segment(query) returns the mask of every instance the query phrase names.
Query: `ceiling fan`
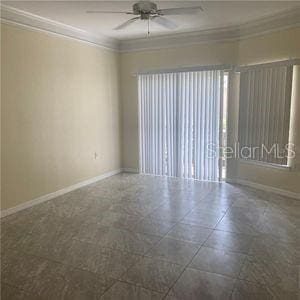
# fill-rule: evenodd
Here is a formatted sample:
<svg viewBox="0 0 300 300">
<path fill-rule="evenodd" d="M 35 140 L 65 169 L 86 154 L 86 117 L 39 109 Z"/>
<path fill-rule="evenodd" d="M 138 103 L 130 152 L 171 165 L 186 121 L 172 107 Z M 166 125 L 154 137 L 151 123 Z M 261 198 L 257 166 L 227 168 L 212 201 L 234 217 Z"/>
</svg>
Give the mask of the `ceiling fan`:
<svg viewBox="0 0 300 300">
<path fill-rule="evenodd" d="M 144 20 L 148 21 L 148 35 L 149 33 L 149 22 L 152 21 L 166 28 L 171 29 L 175 29 L 177 26 L 177 24 L 170 20 L 164 17 L 165 16 L 179 15 L 190 14 L 196 14 L 200 11 L 204 11 L 201 6 L 188 7 L 178 8 L 158 9 L 156 3 L 149 1 L 140 1 L 135 3 L 132 8 L 132 12 L 114 11 L 101 11 L 97 10 L 91 11 L 86 12 L 91 14 L 114 13 L 124 13 L 130 15 L 134 15 L 137 17 L 134 17 L 114 28 L 114 30 L 120 30 L 125 28 L 134 22 L 138 20 Z"/>
</svg>

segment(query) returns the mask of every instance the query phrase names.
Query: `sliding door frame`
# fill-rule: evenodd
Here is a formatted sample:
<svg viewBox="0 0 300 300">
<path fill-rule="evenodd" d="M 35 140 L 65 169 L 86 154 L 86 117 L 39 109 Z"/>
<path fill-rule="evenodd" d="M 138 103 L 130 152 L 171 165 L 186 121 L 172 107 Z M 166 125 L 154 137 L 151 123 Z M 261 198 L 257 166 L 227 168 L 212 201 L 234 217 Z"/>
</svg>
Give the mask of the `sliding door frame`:
<svg viewBox="0 0 300 300">
<path fill-rule="evenodd" d="M 220 86 L 220 101 L 219 124 L 219 147 L 225 146 L 223 136 L 223 117 L 224 85 L 224 75 L 225 71 L 228 75 L 228 72 L 233 70 L 233 65 L 213 65 L 211 66 L 197 66 L 177 68 L 168 69 L 152 70 L 137 73 L 136 75 L 149 75 L 171 73 L 189 72 L 204 71 L 209 71 L 216 70 L 223 71 Z M 137 79 L 138 101 L 138 145 L 139 151 L 138 149 L 139 155 L 139 173 L 141 173 L 141 150 L 140 143 L 143 138 L 142 136 L 141 123 L 141 116 L 142 112 L 141 101 L 140 102 L 141 97 L 138 80 Z M 219 176 L 218 181 L 222 181 L 222 158 L 223 157 L 219 156 L 218 162 L 219 172 Z M 175 146 L 178 147 L 178 140 Z M 227 92 L 227 100 L 228 98 L 228 90 Z M 219 155 L 219 153 L 216 154 Z"/>
</svg>

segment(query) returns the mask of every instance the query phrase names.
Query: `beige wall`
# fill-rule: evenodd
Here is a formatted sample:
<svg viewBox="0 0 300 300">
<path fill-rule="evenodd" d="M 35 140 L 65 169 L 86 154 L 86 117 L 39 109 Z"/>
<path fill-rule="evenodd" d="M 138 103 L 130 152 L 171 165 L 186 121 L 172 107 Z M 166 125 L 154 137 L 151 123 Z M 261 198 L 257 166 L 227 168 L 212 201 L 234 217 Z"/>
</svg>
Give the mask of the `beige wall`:
<svg viewBox="0 0 300 300">
<path fill-rule="evenodd" d="M 137 169 L 138 167 L 138 120 L 137 79 L 132 75 L 139 71 L 163 68 L 170 68 L 180 66 L 200 65 L 237 63 L 242 64 L 252 64 L 292 58 L 300 58 L 300 28 L 285 30 L 263 36 L 230 43 L 213 43 L 169 49 L 154 50 L 130 52 L 121 54 L 121 80 L 122 102 L 122 115 L 123 167 Z M 256 182 L 265 185 L 269 185 L 281 189 L 299 193 L 300 191 L 300 176 L 298 171 L 279 170 L 273 168 L 250 165 L 234 162 L 229 162 L 229 167 L 228 171 L 229 175 L 232 179 L 236 178 Z M 229 98 L 229 123 L 228 125 L 231 131 L 230 142 L 234 142 L 234 136 L 237 132 L 237 103 L 238 105 L 237 92 L 238 78 L 231 77 L 231 88 Z M 300 147 L 299 142 L 300 126 L 295 126 L 294 139 Z M 292 114 L 297 116 L 294 123 L 299 122 L 300 112 L 298 107 Z"/>
<path fill-rule="evenodd" d="M 297 28 L 284 30 L 276 32 L 262 36 L 254 38 L 246 39 L 239 42 L 238 59 L 239 64 L 250 64 L 263 63 L 272 61 L 283 60 L 294 58 L 300 58 L 300 27 Z"/>
<path fill-rule="evenodd" d="M 1 52 L 2 64 L 1 68 L 2 82 L 1 100 L 2 108 L 1 114 L 2 120 L 2 209 L 6 209 L 35 198 L 58 190 L 109 171 L 120 168 L 119 58 L 119 54 L 102 48 L 44 33 L 2 24 Z M 95 151 L 98 155 L 96 160 L 94 156 Z"/>
<path fill-rule="evenodd" d="M 94 46 L 44 33 L 2 24 L 1 35 L 2 60 L 1 71 L 1 139 L 1 164 L 2 170 L 1 183 L 2 209 L 6 209 L 43 195 L 56 191 L 81 181 L 121 167 L 121 152 L 122 154 L 122 167 L 138 169 L 138 141 L 137 78 L 133 75 L 138 72 L 153 69 L 215 64 L 248 64 L 300 57 L 300 28 L 287 30 L 237 42 L 213 43 L 167 49 L 130 52 L 120 54 Z M 230 177 L 256 182 L 295 192 L 300 192 L 300 172 L 280 170 L 232 162 L 229 168 Z M 229 125 L 231 132 L 230 141 L 233 142 L 236 131 L 238 77 L 232 75 L 229 99 Z M 293 138 L 299 150 L 300 106 L 295 105 L 292 114 L 294 130 Z M 120 108 L 120 90 L 122 94 Z M 119 122 L 120 112 L 122 124 Z M 95 151 L 99 157 L 94 157 Z"/>
</svg>

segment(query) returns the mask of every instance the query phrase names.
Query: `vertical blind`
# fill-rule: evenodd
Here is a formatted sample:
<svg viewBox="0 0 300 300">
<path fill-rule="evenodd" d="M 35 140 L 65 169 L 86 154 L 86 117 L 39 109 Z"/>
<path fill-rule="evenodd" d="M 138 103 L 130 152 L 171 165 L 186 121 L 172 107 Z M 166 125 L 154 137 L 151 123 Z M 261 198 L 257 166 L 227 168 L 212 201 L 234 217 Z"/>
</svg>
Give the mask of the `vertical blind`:
<svg viewBox="0 0 300 300">
<path fill-rule="evenodd" d="M 202 71 L 138 75 L 139 105 L 139 138 L 140 172 L 144 173 L 215 181 L 219 180 L 219 158 L 216 152 L 219 146 L 220 125 L 222 94 L 223 71 L 218 70 Z"/>
<path fill-rule="evenodd" d="M 292 75 L 292 66 L 277 65 L 264 67 L 256 67 L 241 71 L 240 80 L 239 136 L 240 152 L 243 158 L 284 165 L 287 164 L 287 159 L 284 154 L 284 150 L 289 138 L 289 126 L 291 97 Z"/>
</svg>

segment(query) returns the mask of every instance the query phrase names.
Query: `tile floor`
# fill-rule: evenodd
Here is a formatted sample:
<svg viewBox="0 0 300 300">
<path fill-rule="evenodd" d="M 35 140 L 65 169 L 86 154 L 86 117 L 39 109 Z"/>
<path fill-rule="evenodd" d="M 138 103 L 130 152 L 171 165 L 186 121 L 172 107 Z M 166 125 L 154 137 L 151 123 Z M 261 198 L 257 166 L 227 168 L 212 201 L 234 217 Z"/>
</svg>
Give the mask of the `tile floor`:
<svg viewBox="0 0 300 300">
<path fill-rule="evenodd" d="M 131 299 L 204 299 L 300 299 L 300 201 L 239 186 L 142 175 L 120 174 L 1 219 L 1 265 L 2 299 L 55 299 Z"/>
</svg>

